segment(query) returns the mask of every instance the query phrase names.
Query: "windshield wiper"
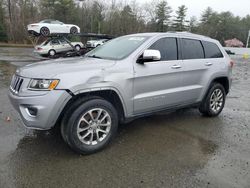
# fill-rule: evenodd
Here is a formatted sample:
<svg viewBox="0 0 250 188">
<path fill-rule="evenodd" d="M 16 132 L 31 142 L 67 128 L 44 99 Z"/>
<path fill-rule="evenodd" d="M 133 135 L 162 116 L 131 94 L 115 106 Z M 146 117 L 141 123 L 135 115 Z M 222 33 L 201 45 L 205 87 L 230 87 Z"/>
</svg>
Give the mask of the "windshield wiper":
<svg viewBox="0 0 250 188">
<path fill-rule="evenodd" d="M 104 59 L 102 57 L 94 55 L 88 55 L 90 56 L 86 56 L 89 57 L 93 58 Z"/>
</svg>

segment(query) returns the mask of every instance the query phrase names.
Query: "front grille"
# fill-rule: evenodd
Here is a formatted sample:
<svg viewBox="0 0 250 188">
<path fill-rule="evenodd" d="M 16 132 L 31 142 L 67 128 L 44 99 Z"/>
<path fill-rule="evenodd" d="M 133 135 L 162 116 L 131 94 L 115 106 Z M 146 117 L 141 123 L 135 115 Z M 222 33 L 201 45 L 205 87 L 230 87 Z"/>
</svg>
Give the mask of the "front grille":
<svg viewBox="0 0 250 188">
<path fill-rule="evenodd" d="M 11 82 L 10 89 L 13 93 L 18 94 L 22 85 L 23 81 L 23 78 L 20 77 L 16 75 L 14 75 Z"/>
</svg>

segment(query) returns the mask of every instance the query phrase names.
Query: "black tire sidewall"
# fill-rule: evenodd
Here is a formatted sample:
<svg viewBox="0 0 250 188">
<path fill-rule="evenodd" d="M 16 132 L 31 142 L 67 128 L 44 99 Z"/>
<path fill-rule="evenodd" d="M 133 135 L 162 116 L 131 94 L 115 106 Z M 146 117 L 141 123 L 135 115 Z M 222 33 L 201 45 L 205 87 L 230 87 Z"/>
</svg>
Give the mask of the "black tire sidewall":
<svg viewBox="0 0 250 188">
<path fill-rule="evenodd" d="M 226 94 L 224 87 L 219 83 L 214 83 L 210 88 L 210 89 L 207 95 L 205 103 L 205 107 L 206 115 L 213 117 L 214 116 L 218 116 L 221 112 L 223 109 L 225 104 Z M 211 109 L 210 100 L 212 94 L 216 89 L 220 89 L 223 94 L 223 103 L 221 109 L 217 112 L 215 112 Z"/>
<path fill-rule="evenodd" d="M 81 46 L 80 45 L 76 45 L 75 48 L 78 52 L 79 51 L 81 50 Z M 79 46 L 79 50 L 77 49 Z"/>
<path fill-rule="evenodd" d="M 70 32 L 72 34 L 77 34 L 78 32 L 76 27 L 71 27 Z M 73 32 L 74 31 L 76 32 Z"/>
<path fill-rule="evenodd" d="M 118 125 L 118 118 L 117 113 L 115 109 L 112 105 L 111 103 L 102 99 L 95 99 L 87 101 L 75 109 L 67 122 L 67 126 L 65 134 L 67 134 L 67 140 L 69 145 L 76 151 L 82 154 L 89 154 L 94 153 L 102 149 L 112 140 L 115 135 L 117 131 Z M 82 115 L 88 111 L 93 108 L 99 108 L 97 107 L 102 108 L 108 112 L 111 118 L 111 122 L 112 122 L 110 131 L 104 140 L 96 145 L 91 146 L 85 144 L 80 141 L 77 135 L 77 125 L 79 120 L 82 116 Z"/>
<path fill-rule="evenodd" d="M 48 55 L 52 57 L 56 55 L 56 51 L 55 50 L 51 49 L 50 51 L 49 49 Z M 54 55 L 52 55 L 50 54 L 52 50 L 53 51 L 54 51 Z"/>
<path fill-rule="evenodd" d="M 43 36 L 49 36 L 50 34 L 50 30 L 46 27 L 42 27 L 40 30 L 41 35 Z M 49 33 L 46 35 L 45 35 L 42 33 L 42 29 L 44 29 L 44 28 L 48 29 Z"/>
</svg>

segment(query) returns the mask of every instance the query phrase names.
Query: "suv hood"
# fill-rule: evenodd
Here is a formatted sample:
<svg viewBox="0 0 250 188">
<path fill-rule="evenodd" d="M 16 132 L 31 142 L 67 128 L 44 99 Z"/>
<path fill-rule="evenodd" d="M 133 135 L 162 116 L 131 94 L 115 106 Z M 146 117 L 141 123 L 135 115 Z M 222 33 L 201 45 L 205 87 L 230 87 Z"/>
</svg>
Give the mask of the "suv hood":
<svg viewBox="0 0 250 188">
<path fill-rule="evenodd" d="M 40 62 L 27 65 L 18 69 L 17 68 L 16 74 L 17 74 L 23 77 L 32 78 L 46 78 L 48 79 L 53 78 L 57 75 L 65 73 L 83 72 L 87 72 L 91 70 L 98 70 L 106 68 L 114 65 L 115 61 L 111 60 L 107 60 L 94 58 L 82 57 L 78 57 L 76 58 L 72 58 L 60 59 L 45 61 Z M 74 75 L 73 73 L 72 76 Z"/>
</svg>

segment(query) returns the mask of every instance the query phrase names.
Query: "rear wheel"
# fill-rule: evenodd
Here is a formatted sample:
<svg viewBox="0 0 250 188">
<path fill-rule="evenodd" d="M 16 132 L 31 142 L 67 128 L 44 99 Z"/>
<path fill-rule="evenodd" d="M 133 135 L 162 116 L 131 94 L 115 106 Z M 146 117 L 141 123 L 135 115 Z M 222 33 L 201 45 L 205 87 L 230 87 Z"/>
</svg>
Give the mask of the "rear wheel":
<svg viewBox="0 0 250 188">
<path fill-rule="evenodd" d="M 50 34 L 50 30 L 46 27 L 42 27 L 40 30 L 40 34 L 44 36 L 49 36 Z"/>
<path fill-rule="evenodd" d="M 112 139 L 115 135 L 117 131 L 118 123 L 118 118 L 116 110 L 111 103 L 103 99 L 99 98 L 94 98 L 90 99 L 83 99 L 84 102 L 80 104 L 75 106 L 73 105 L 74 108 L 70 109 L 70 111 L 66 112 L 65 116 L 62 122 L 61 130 L 62 136 L 67 144 L 74 150 L 79 153 L 84 154 L 90 154 L 98 151 L 104 148 Z"/>
<path fill-rule="evenodd" d="M 56 51 L 54 50 L 49 50 L 48 55 L 52 57 L 54 57 L 56 55 Z"/>
<path fill-rule="evenodd" d="M 76 51 L 80 51 L 81 50 L 81 46 L 80 45 L 76 45 L 75 47 Z"/>
<path fill-rule="evenodd" d="M 199 108 L 199 111 L 203 114 L 210 117 L 218 116 L 220 114 L 224 107 L 225 103 L 226 93 L 224 87 L 219 83 L 213 83 L 210 88 L 206 96 L 202 102 Z"/>
<path fill-rule="evenodd" d="M 71 27 L 70 32 L 72 34 L 77 34 L 78 32 L 77 28 L 75 27 Z"/>
</svg>

